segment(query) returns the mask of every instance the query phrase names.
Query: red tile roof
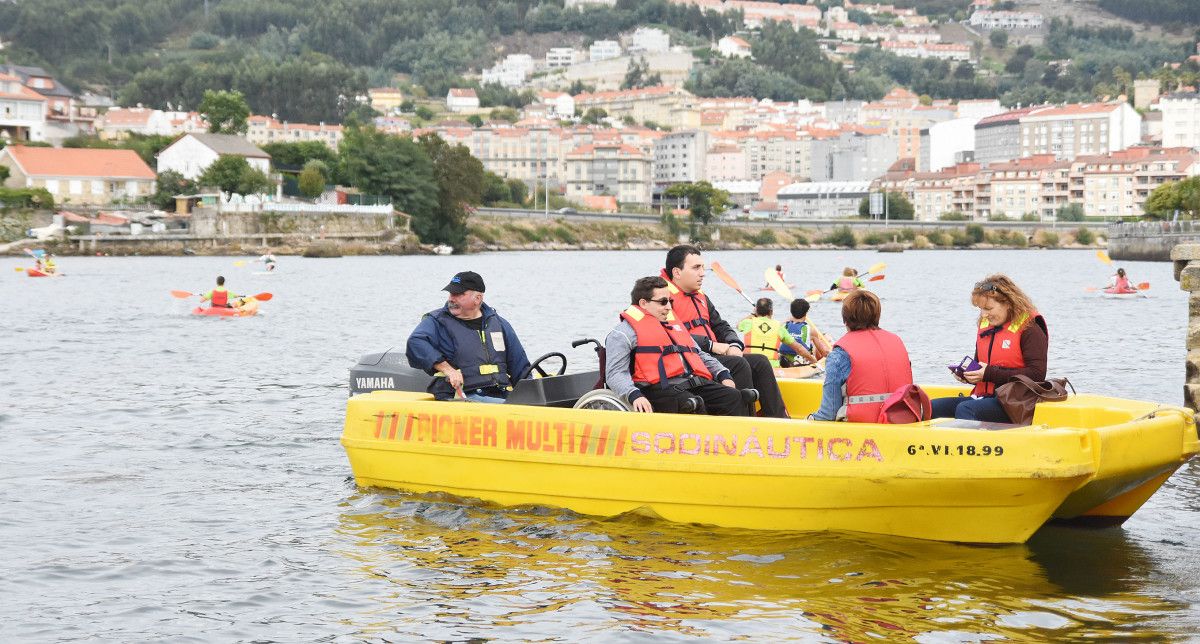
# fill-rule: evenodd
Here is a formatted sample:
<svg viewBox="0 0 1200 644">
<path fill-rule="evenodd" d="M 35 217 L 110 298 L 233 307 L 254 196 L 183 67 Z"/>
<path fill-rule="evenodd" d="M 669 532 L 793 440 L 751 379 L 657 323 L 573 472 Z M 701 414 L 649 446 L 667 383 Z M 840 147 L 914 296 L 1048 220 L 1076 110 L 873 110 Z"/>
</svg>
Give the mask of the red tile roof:
<svg viewBox="0 0 1200 644">
<path fill-rule="evenodd" d="M 55 148 L 8 146 L 5 150 L 18 164 L 24 174 L 31 176 L 56 177 L 86 177 L 112 179 L 132 179 L 155 180 L 156 174 L 133 150 L 118 150 L 75 148 Z"/>
</svg>

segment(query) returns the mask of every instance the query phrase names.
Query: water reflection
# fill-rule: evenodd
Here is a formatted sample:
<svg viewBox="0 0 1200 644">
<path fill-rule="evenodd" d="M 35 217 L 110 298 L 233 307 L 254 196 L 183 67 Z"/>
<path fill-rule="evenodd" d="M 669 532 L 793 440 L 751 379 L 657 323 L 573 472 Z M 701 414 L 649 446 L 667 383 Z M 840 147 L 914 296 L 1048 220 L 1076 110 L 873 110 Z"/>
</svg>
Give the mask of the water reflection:
<svg viewBox="0 0 1200 644">
<path fill-rule="evenodd" d="M 1085 553 L 1097 559 L 1078 565 L 1078 540 L 1071 531 L 1042 531 L 1029 546 L 981 547 L 861 535 L 822 533 L 773 533 L 677 525 L 634 516 L 602 521 L 548 508 L 500 509 L 447 496 L 361 491 L 348 498 L 338 526 L 346 545 L 340 554 L 358 562 L 363 579 L 377 584 L 371 615 L 419 613 L 435 638 L 461 636 L 477 628 L 502 629 L 512 633 L 584 632 L 606 622 L 605 630 L 707 639 L 789 633 L 800 638 L 833 641 L 915 639 L 923 641 L 974 641 L 995 637 L 1024 641 L 1088 634 L 1122 638 L 1127 633 L 1150 634 L 1139 620 L 1167 614 L 1178 606 L 1141 596 L 1119 581 L 1147 565 L 1144 552 L 1114 532 Z M 363 633 L 396 632 L 405 626 L 375 622 Z M 1087 583 L 1088 570 L 1104 583 Z"/>
</svg>

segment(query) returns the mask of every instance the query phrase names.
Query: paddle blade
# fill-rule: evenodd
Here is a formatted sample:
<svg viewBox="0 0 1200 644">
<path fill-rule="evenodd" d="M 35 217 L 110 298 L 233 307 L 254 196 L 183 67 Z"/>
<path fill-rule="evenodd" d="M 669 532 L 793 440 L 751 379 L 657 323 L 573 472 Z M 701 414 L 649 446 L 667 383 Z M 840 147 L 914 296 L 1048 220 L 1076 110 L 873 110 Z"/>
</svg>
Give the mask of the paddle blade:
<svg viewBox="0 0 1200 644">
<path fill-rule="evenodd" d="M 273 294 L 268 292 L 264 292 L 251 296 L 255 299 L 259 301 L 268 301 L 273 298 Z"/>
<path fill-rule="evenodd" d="M 727 285 L 737 291 L 741 291 L 741 289 L 737 282 L 732 277 L 718 262 L 714 261 L 711 265 L 713 272 Z"/>
<path fill-rule="evenodd" d="M 1137 288 L 1140 290 L 1147 290 L 1151 287 L 1149 282 L 1142 282 L 1137 284 Z"/>
<path fill-rule="evenodd" d="M 15 269 L 13 270 L 20 272 L 25 270 L 25 268 L 23 267 L 18 266 L 13 268 Z"/>
<path fill-rule="evenodd" d="M 774 290 L 789 301 L 795 299 L 790 289 L 772 266 L 764 271 L 764 278 L 767 284 Z"/>
<path fill-rule="evenodd" d="M 1084 287 L 1085 292 L 1087 292 L 1091 293 L 1099 291 L 1098 287 L 1094 287 L 1088 286 L 1089 287 Z"/>
<path fill-rule="evenodd" d="M 865 273 L 870 274 L 878 273 L 884 270 L 887 266 L 885 262 L 881 262 L 871 266 Z"/>
<path fill-rule="evenodd" d="M 814 303 L 820 300 L 823 292 L 818 292 L 812 293 L 808 293 L 804 299 L 811 303 Z"/>
<path fill-rule="evenodd" d="M 1112 261 L 1104 250 L 1096 250 L 1096 257 L 1101 261 L 1106 264 L 1111 265 Z"/>
<path fill-rule="evenodd" d="M 245 266 L 247 262 L 244 260 L 238 260 L 234 262 L 234 266 L 237 267 L 241 267 Z"/>
<path fill-rule="evenodd" d="M 868 282 L 872 282 L 881 281 L 885 279 L 885 275 L 884 274 L 880 274 L 872 277 L 867 280 Z"/>
<path fill-rule="evenodd" d="M 177 298 L 184 299 L 194 296 L 195 294 L 186 291 L 178 290 L 172 290 L 171 295 Z"/>
</svg>

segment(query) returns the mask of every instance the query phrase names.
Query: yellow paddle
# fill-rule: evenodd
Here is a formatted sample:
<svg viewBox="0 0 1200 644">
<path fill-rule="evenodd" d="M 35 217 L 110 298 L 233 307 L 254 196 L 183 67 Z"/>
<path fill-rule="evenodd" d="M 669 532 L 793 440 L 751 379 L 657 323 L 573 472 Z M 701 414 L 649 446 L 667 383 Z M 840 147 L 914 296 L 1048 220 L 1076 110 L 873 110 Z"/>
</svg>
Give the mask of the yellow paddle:
<svg viewBox="0 0 1200 644">
<path fill-rule="evenodd" d="M 768 285 L 774 290 L 789 301 L 795 299 L 790 289 L 783 280 L 773 268 L 769 268 L 764 271 L 764 277 Z M 811 337 L 819 338 L 824 336 L 810 317 L 808 323 L 811 329 Z M 818 348 L 814 339 L 814 351 Z"/>
<path fill-rule="evenodd" d="M 736 291 L 749 303 L 753 306 L 755 304 L 742 290 L 740 286 L 736 281 L 719 263 L 714 261 L 711 265 L 713 272 L 727 285 Z"/>
<path fill-rule="evenodd" d="M 22 272 L 26 270 L 24 267 L 16 266 L 18 267 L 14 267 L 14 270 L 20 272 Z"/>
<path fill-rule="evenodd" d="M 1106 264 L 1111 265 L 1112 261 L 1111 259 L 1104 250 L 1096 250 L 1096 257 L 1101 261 Z"/>
<path fill-rule="evenodd" d="M 237 267 L 242 267 L 246 265 L 248 261 L 244 260 L 238 260 L 234 262 L 234 266 Z"/>
</svg>

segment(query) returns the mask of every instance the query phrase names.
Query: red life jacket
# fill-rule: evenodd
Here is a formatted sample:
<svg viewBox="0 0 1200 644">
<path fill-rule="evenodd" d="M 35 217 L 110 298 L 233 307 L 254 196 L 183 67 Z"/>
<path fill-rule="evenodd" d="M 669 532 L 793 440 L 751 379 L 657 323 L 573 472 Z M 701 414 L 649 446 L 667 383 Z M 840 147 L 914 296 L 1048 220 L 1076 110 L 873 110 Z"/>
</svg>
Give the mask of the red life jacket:
<svg viewBox="0 0 1200 644">
<path fill-rule="evenodd" d="M 845 387 L 846 420 L 850 422 L 877 422 L 882 404 L 894 392 L 903 386 L 912 384 L 912 372 L 908 353 L 904 344 L 898 336 L 890 332 L 877 328 L 850 332 L 842 336 L 835 345 L 841 347 L 850 356 L 852 368 Z"/>
<path fill-rule="evenodd" d="M 211 293 L 211 305 L 215 307 L 228 307 L 228 298 L 229 294 L 227 289 L 224 287 L 215 287 Z"/>
<path fill-rule="evenodd" d="M 633 304 L 619 316 L 632 326 L 638 337 L 632 361 L 632 377 L 635 383 L 642 385 L 666 384 L 667 379 L 683 376 L 698 376 L 711 380 L 712 376 L 700 357 L 699 350 L 690 334 L 679 325 L 663 323 L 639 307 Z"/>
<path fill-rule="evenodd" d="M 715 341 L 718 340 L 711 329 L 709 313 L 709 302 L 707 296 L 699 291 L 689 294 L 685 293 L 673 283 L 664 268 L 660 274 L 667 282 L 672 301 L 672 311 L 669 319 L 682 325 L 684 329 L 693 334 L 704 335 Z"/>
<path fill-rule="evenodd" d="M 1006 368 L 1020 368 L 1026 366 L 1020 344 L 1020 336 L 1031 322 L 1037 322 L 1044 330 L 1047 324 L 1037 311 L 1024 315 L 1005 326 L 991 326 L 985 318 L 980 321 L 975 356 L 979 362 Z M 994 394 L 995 384 L 981 380 L 972 391 L 973 395 L 985 396 Z"/>
</svg>

